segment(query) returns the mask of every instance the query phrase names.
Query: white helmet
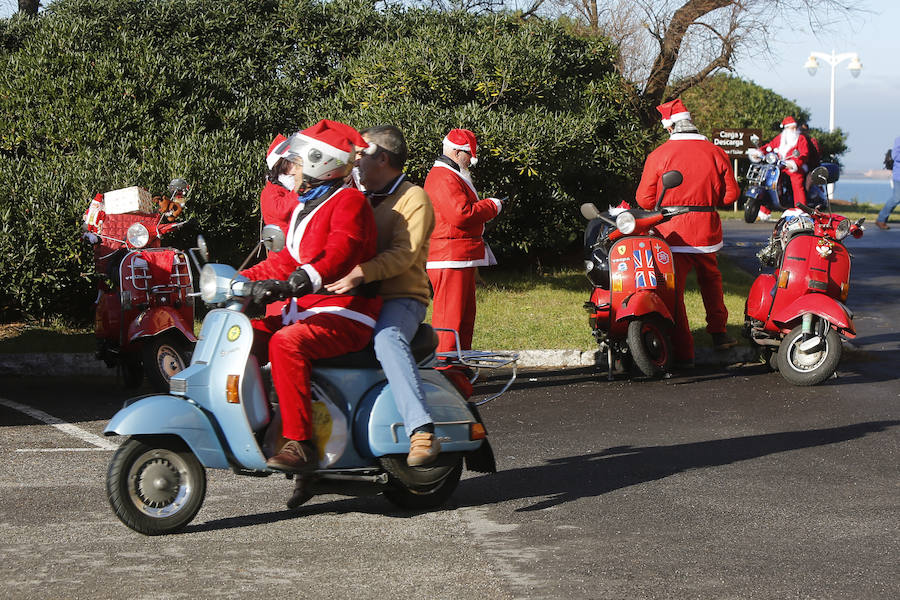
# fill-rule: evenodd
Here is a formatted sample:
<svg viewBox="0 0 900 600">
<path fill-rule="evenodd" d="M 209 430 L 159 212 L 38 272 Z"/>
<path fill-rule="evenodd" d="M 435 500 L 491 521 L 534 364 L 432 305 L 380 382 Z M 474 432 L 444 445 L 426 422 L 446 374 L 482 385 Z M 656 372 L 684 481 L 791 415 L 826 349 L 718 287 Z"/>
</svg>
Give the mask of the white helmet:
<svg viewBox="0 0 900 600">
<path fill-rule="evenodd" d="M 322 120 L 314 126 L 293 134 L 288 140 L 288 147 L 285 158 L 302 164 L 303 179 L 308 182 L 329 181 L 346 176 L 349 170 L 355 162 L 357 147 L 366 150 L 370 147 L 355 129 L 342 123 L 326 120 Z M 374 151 L 378 149 L 373 146 L 370 150 Z"/>
</svg>

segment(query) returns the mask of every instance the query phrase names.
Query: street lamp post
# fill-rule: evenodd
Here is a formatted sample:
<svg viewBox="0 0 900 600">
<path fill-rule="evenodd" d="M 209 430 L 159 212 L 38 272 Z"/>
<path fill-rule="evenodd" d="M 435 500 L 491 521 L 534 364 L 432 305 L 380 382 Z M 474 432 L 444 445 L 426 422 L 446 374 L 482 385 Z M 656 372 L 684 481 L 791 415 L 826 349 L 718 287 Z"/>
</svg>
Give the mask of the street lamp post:
<svg viewBox="0 0 900 600">
<path fill-rule="evenodd" d="M 821 59 L 831 66 L 830 101 L 829 128 L 829 132 L 833 132 L 835 125 L 835 69 L 837 65 L 846 60 L 851 60 L 848 69 L 854 78 L 859 76 L 862 66 L 857 53 L 845 53 L 837 54 L 832 50 L 831 55 L 820 52 L 812 52 L 804 65 L 811 76 L 814 76 L 819 66 L 817 59 Z"/>
</svg>

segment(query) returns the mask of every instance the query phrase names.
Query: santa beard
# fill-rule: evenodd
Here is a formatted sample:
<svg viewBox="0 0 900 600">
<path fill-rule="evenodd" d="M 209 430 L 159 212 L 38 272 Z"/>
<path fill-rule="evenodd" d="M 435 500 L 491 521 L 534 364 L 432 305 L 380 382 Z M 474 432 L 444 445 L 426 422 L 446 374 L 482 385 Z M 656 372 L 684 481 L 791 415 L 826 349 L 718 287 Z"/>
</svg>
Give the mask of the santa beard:
<svg viewBox="0 0 900 600">
<path fill-rule="evenodd" d="M 799 139 L 799 133 L 796 128 L 790 127 L 792 128 L 787 128 L 782 132 L 778 152 L 783 158 L 787 152 L 796 146 Z"/>
</svg>

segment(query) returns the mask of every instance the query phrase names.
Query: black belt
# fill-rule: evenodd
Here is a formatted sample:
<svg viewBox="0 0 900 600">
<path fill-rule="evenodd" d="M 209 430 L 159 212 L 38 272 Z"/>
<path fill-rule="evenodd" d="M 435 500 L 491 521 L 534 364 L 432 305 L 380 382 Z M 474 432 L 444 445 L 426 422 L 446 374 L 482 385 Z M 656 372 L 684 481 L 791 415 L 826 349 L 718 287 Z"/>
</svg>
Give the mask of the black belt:
<svg viewBox="0 0 900 600">
<path fill-rule="evenodd" d="M 711 206 L 665 206 L 665 208 L 669 208 L 682 209 L 680 208 L 688 209 L 689 212 L 715 212 L 717 207 Z"/>
</svg>

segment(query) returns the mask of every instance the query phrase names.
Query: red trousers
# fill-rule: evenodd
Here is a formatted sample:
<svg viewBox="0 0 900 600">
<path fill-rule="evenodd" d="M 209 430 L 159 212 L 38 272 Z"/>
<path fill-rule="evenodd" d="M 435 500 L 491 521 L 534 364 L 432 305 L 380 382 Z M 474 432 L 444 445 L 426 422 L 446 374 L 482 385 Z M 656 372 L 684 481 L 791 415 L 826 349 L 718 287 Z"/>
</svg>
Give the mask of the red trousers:
<svg viewBox="0 0 900 600">
<path fill-rule="evenodd" d="M 434 291 L 432 318 L 432 327 L 445 328 L 457 330 L 460 338 L 460 349 L 471 350 L 476 312 L 475 279 L 476 267 L 465 268 L 429 269 L 427 272 Z M 439 331 L 438 352 L 456 351 L 456 343 L 452 333 Z"/>
<path fill-rule="evenodd" d="M 696 270 L 698 284 L 706 313 L 707 326 L 706 330 L 709 334 L 726 332 L 728 313 L 724 303 L 722 277 L 717 265 L 717 257 L 715 253 L 673 253 L 676 281 L 675 329 L 673 335 L 674 355 L 676 361 L 691 361 L 694 357 L 694 348 L 690 325 L 688 321 L 684 300 L 684 295 L 687 277 L 692 269 Z"/>
<path fill-rule="evenodd" d="M 271 371 L 274 386 L 278 396 L 283 425 L 283 436 L 288 439 L 300 441 L 313 439 L 313 434 L 310 386 L 312 360 L 332 357 L 363 349 L 372 338 L 372 328 L 360 322 L 333 314 L 321 313 L 283 327 L 280 315 L 253 321 L 254 333 L 253 351 L 261 363 L 271 362 Z"/>
<path fill-rule="evenodd" d="M 794 206 L 801 203 L 806 204 L 806 189 L 805 184 L 806 174 L 801 169 L 796 172 L 787 172 L 792 187 Z"/>
</svg>

